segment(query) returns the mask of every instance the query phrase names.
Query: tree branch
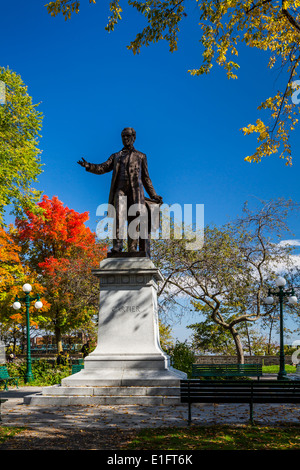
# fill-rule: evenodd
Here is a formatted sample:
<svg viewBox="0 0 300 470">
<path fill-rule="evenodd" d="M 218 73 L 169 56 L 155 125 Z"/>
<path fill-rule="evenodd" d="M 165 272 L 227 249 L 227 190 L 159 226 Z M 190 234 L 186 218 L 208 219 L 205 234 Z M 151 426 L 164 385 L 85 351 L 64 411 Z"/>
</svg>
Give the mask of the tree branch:
<svg viewBox="0 0 300 470">
<path fill-rule="evenodd" d="M 274 131 L 278 123 L 280 115 L 281 115 L 284 102 L 287 95 L 288 89 L 290 84 L 293 77 L 294 72 L 296 67 L 297 67 L 300 58 L 298 56 L 298 59 L 296 59 L 294 64 L 291 70 L 289 79 L 284 93 L 282 97 L 281 103 L 276 117 L 275 122 L 272 129 L 270 133 L 273 134 Z"/>
<path fill-rule="evenodd" d="M 300 25 L 295 19 L 288 11 L 288 10 L 284 8 L 285 1 L 283 0 L 282 1 L 282 12 L 283 14 L 287 19 L 292 26 L 299 32 L 300 32 Z"/>
<path fill-rule="evenodd" d="M 253 10 L 262 6 L 267 3 L 269 3 L 273 0 L 264 0 L 260 3 L 254 4 L 252 7 L 247 10 L 246 9 L 246 14 L 248 14 L 252 12 Z"/>
</svg>

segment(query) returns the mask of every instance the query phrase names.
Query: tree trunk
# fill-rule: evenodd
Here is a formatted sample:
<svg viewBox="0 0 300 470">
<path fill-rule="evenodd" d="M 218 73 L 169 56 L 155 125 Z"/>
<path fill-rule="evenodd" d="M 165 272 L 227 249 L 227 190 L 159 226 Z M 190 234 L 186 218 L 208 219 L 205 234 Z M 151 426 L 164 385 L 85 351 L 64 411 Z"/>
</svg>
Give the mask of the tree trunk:
<svg viewBox="0 0 300 470">
<path fill-rule="evenodd" d="M 251 341 L 249 333 L 248 323 L 246 322 L 245 321 L 246 332 L 247 336 L 248 344 L 249 355 L 252 356 L 252 352 Z"/>
<path fill-rule="evenodd" d="M 244 354 L 243 347 L 241 342 L 240 337 L 238 333 L 235 329 L 234 327 L 231 327 L 229 328 L 234 340 L 236 348 L 237 354 L 238 363 L 240 364 L 244 364 Z"/>
<path fill-rule="evenodd" d="M 60 327 L 56 326 L 55 327 L 55 335 L 57 348 L 57 352 L 59 353 L 63 351 L 62 342 L 62 336 Z"/>
</svg>

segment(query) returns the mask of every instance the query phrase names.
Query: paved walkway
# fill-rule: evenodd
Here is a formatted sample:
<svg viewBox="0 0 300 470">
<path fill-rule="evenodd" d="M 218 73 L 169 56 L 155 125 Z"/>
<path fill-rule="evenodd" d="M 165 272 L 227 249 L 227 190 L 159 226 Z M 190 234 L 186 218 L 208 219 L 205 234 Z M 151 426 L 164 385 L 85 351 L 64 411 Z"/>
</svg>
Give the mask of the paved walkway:
<svg viewBox="0 0 300 470">
<path fill-rule="evenodd" d="M 23 401 L 24 395 L 40 392 L 41 387 L 23 387 L 19 389 L 12 389 L 6 392 L 1 392 L 0 397 L 9 399 L 1 406 L 2 425 L 9 426 L 23 426 L 28 428 L 42 431 L 51 428 L 68 429 L 73 428 L 84 429 L 135 429 L 149 427 L 179 426 L 183 427 L 187 426 L 187 405 L 159 406 L 143 406 L 139 405 L 109 406 L 94 405 L 84 406 L 68 406 L 24 405 Z M 249 424 L 249 406 L 242 404 L 198 404 L 192 406 L 193 425 L 236 424 Z M 267 405 L 254 405 L 254 419 L 257 425 L 300 424 L 300 405 Z"/>
</svg>

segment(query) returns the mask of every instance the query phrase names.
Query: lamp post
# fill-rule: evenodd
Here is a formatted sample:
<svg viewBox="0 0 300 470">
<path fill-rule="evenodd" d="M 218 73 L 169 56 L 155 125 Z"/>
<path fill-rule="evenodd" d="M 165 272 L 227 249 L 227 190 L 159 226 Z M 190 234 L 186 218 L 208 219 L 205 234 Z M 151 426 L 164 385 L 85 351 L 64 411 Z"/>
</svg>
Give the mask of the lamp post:
<svg viewBox="0 0 300 470">
<path fill-rule="evenodd" d="M 277 378 L 279 380 L 286 380 L 285 362 L 284 347 L 283 322 L 283 303 L 284 297 L 289 297 L 289 304 L 294 306 L 297 302 L 297 298 L 295 295 L 294 289 L 284 290 L 284 286 L 286 285 L 286 280 L 282 277 L 277 277 L 276 284 L 280 291 L 272 291 L 269 288 L 268 297 L 265 299 L 265 303 L 269 305 L 273 304 L 274 300 L 273 295 L 277 296 L 279 298 L 280 310 L 280 367 L 279 372 Z"/>
<path fill-rule="evenodd" d="M 27 383 L 34 379 L 34 377 L 32 373 L 31 360 L 30 334 L 30 328 L 29 313 L 30 303 L 35 300 L 35 308 L 39 309 L 43 307 L 43 305 L 38 294 L 32 297 L 29 295 L 32 289 L 31 285 L 27 283 L 23 285 L 22 289 L 25 294 L 25 297 L 19 299 L 17 295 L 13 304 L 13 309 L 17 310 L 21 308 L 21 302 L 25 302 L 26 310 L 26 318 L 27 340 L 27 368 L 25 378 L 25 383 Z"/>
</svg>

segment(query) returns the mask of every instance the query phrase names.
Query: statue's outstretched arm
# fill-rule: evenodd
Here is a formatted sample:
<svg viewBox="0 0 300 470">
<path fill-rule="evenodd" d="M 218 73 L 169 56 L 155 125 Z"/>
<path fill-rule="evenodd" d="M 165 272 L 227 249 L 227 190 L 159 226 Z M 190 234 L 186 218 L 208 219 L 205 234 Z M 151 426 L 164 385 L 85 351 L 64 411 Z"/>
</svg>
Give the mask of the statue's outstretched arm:
<svg viewBox="0 0 300 470">
<path fill-rule="evenodd" d="M 107 161 L 103 163 L 99 164 L 95 164 L 87 162 L 84 158 L 83 158 L 77 162 L 79 164 L 85 168 L 87 172 L 88 171 L 92 173 L 99 174 L 103 174 L 112 170 L 113 168 L 113 155 L 111 155 Z"/>
</svg>

